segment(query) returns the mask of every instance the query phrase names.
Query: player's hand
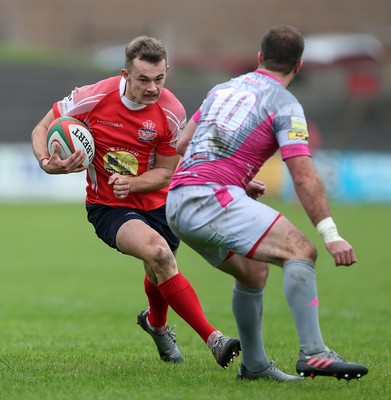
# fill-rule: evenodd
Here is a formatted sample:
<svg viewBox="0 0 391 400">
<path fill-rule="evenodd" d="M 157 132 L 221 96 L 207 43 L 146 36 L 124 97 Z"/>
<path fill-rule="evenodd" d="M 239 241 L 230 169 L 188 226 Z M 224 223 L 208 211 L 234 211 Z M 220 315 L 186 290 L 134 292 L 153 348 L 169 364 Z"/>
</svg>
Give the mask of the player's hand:
<svg viewBox="0 0 391 400">
<path fill-rule="evenodd" d="M 129 178 L 126 178 L 119 174 L 115 173 L 109 177 L 108 184 L 113 186 L 113 192 L 116 198 L 122 199 L 127 197 L 129 195 L 130 191 L 130 185 Z"/>
<path fill-rule="evenodd" d="M 41 167 L 46 173 L 51 174 L 66 174 L 80 172 L 86 169 L 86 168 L 82 166 L 85 156 L 82 150 L 76 150 L 71 156 L 64 160 L 61 159 L 60 154 L 60 148 L 58 144 L 55 144 L 52 156 L 48 159 L 44 159 L 41 163 Z"/>
<path fill-rule="evenodd" d="M 327 249 L 334 259 L 336 266 L 349 266 L 357 262 L 357 259 L 354 251 L 351 245 L 347 241 L 343 240 L 339 240 L 326 243 Z"/>
<path fill-rule="evenodd" d="M 246 192 L 248 196 L 254 199 L 256 199 L 266 194 L 266 187 L 265 183 L 256 179 L 252 179 L 248 184 L 246 188 Z"/>
</svg>

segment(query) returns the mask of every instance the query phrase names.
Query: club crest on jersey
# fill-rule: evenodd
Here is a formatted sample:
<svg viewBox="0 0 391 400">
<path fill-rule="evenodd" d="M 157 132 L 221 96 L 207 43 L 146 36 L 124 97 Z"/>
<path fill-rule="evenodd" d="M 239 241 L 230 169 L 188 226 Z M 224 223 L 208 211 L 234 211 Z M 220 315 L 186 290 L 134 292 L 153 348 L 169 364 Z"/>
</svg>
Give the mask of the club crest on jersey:
<svg viewBox="0 0 391 400">
<path fill-rule="evenodd" d="M 138 140 L 144 142 L 152 142 L 157 135 L 157 131 L 153 129 L 157 126 L 150 120 L 148 120 L 143 123 L 143 127 L 138 129 L 138 133 L 139 137 Z"/>
</svg>

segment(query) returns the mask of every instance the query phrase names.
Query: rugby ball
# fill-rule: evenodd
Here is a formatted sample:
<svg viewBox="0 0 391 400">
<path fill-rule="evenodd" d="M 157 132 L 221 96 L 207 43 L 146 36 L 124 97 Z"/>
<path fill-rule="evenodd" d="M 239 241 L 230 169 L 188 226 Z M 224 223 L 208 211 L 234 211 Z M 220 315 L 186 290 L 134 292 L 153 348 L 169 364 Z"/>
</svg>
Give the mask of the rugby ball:
<svg viewBox="0 0 391 400">
<path fill-rule="evenodd" d="M 52 155 L 54 151 L 55 144 L 59 145 L 61 159 L 65 159 L 72 155 L 77 150 L 81 149 L 86 156 L 82 164 L 82 166 L 86 168 L 91 164 L 95 154 L 95 147 L 93 138 L 90 132 L 82 122 L 74 118 L 65 116 L 55 119 L 48 128 L 47 143 L 49 154 Z"/>
</svg>

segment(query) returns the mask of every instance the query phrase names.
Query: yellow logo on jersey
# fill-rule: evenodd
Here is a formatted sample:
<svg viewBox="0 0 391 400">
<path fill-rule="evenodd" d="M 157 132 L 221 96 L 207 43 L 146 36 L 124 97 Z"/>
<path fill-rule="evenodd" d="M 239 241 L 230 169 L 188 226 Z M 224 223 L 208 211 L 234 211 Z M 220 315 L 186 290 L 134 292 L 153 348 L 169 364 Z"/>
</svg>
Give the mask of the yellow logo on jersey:
<svg viewBox="0 0 391 400">
<path fill-rule="evenodd" d="M 293 140 L 308 140 L 308 136 L 307 126 L 305 122 L 297 121 L 292 121 L 291 129 L 293 130 L 288 131 L 288 139 Z"/>
<path fill-rule="evenodd" d="M 138 171 L 138 161 L 136 157 L 129 153 L 124 151 L 119 151 L 115 152 L 107 152 L 103 158 L 104 163 L 104 167 L 108 172 L 113 173 L 118 173 L 122 175 L 132 175 L 136 176 Z"/>
<path fill-rule="evenodd" d="M 289 131 L 288 134 L 288 139 L 293 140 L 308 140 L 308 136 L 309 136 L 307 132 Z"/>
<path fill-rule="evenodd" d="M 292 128 L 294 130 L 304 131 L 307 132 L 307 126 L 305 122 L 297 121 L 292 121 L 291 129 Z"/>
</svg>

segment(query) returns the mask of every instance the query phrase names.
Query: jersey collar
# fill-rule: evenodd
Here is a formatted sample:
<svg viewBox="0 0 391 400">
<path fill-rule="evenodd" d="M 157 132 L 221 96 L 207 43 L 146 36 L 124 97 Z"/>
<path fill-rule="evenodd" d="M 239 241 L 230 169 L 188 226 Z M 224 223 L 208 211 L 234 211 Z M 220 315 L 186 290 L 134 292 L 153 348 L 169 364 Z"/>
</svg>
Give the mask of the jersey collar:
<svg viewBox="0 0 391 400">
<path fill-rule="evenodd" d="M 259 69 L 258 69 L 254 72 L 265 76 L 266 76 L 278 82 L 282 85 L 282 82 L 276 77 L 270 73 L 267 72 Z"/>
<path fill-rule="evenodd" d="M 134 110 L 138 110 L 142 109 L 146 107 L 146 105 L 136 103 L 126 98 L 125 95 L 126 82 L 125 78 L 122 77 L 120 81 L 119 88 L 120 97 L 123 104 L 129 109 Z"/>
</svg>

